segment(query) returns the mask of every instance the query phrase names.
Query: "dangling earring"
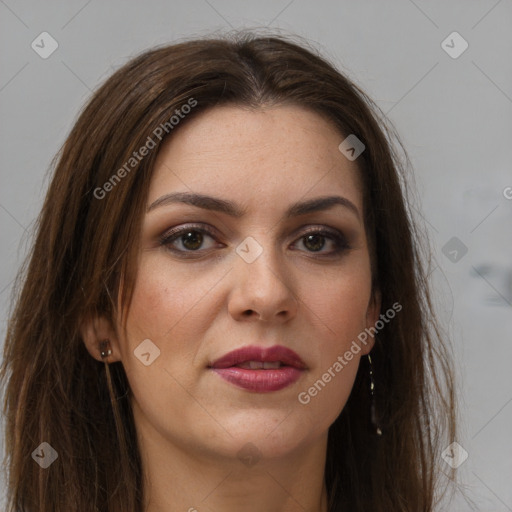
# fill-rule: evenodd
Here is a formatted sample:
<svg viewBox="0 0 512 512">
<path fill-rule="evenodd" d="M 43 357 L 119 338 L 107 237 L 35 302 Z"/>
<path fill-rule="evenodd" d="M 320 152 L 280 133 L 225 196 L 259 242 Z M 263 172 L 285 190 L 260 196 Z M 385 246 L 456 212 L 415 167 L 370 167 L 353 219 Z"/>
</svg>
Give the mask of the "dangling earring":
<svg viewBox="0 0 512 512">
<path fill-rule="evenodd" d="M 108 339 L 106 339 L 100 342 L 100 355 L 102 359 L 104 359 L 108 357 L 108 356 L 112 354 L 112 351 L 110 347 L 110 343 Z"/>
<path fill-rule="evenodd" d="M 373 368 L 371 358 L 369 353 L 368 356 L 369 367 L 370 387 L 370 401 L 371 399 L 370 408 L 370 417 L 371 423 L 374 428 L 377 435 L 380 436 L 382 435 L 382 431 L 379 425 L 377 418 L 376 410 L 375 389 L 375 384 L 373 374 Z"/>
</svg>

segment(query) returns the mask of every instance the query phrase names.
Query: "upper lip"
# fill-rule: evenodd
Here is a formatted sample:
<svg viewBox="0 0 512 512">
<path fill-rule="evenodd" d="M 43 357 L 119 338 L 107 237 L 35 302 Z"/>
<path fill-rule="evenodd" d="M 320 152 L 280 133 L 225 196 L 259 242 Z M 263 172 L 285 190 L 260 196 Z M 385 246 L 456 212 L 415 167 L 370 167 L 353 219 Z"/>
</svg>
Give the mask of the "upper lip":
<svg viewBox="0 0 512 512">
<path fill-rule="evenodd" d="M 278 361 L 285 365 L 295 367 L 303 370 L 306 366 L 298 354 L 292 350 L 286 347 L 280 345 L 276 345 L 271 347 L 264 347 L 252 345 L 236 349 L 228 353 L 211 363 L 210 367 L 220 369 L 231 367 L 246 362 L 250 361 L 273 362 Z"/>
</svg>

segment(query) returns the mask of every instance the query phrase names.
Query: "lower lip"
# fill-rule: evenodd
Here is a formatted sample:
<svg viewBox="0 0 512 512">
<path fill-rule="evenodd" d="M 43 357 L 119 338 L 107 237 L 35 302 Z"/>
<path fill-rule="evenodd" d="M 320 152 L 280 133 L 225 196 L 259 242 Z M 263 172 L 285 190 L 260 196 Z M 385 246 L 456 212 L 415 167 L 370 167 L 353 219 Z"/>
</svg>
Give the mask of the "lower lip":
<svg viewBox="0 0 512 512">
<path fill-rule="evenodd" d="M 236 367 L 222 368 L 224 369 L 216 368 L 212 370 L 225 380 L 239 387 L 250 391 L 261 392 L 268 392 L 277 391 L 286 387 L 292 384 L 298 380 L 302 374 L 302 370 L 289 366 L 285 366 L 278 369 L 261 369 L 253 370 Z"/>
</svg>

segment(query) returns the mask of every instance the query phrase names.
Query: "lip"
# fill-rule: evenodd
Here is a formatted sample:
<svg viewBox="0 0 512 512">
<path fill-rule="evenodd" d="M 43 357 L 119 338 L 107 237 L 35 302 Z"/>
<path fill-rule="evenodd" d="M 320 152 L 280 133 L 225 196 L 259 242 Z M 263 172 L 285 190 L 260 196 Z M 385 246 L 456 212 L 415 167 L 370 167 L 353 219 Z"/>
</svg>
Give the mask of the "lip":
<svg viewBox="0 0 512 512">
<path fill-rule="evenodd" d="M 257 392 L 270 392 L 279 390 L 289 386 L 298 380 L 306 368 L 305 364 L 297 353 L 287 347 L 276 345 L 268 348 L 252 345 L 237 349 L 226 354 L 212 363 L 209 368 L 226 381 L 242 389 Z M 279 361 L 284 366 L 274 369 L 249 369 L 236 366 L 250 361 L 271 362 Z"/>
</svg>

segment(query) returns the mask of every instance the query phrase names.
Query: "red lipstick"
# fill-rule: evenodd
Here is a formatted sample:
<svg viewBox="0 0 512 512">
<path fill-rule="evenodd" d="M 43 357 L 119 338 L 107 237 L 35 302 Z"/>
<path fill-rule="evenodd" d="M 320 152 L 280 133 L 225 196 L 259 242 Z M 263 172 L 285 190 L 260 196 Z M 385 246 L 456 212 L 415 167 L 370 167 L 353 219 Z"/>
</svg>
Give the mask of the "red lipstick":
<svg viewBox="0 0 512 512">
<path fill-rule="evenodd" d="M 256 392 L 268 392 L 280 390 L 290 385 L 298 380 L 306 366 L 300 357 L 292 349 L 277 345 L 267 348 L 256 346 L 247 346 L 230 352 L 213 362 L 210 367 L 214 372 L 227 381 L 243 389 Z"/>
</svg>

